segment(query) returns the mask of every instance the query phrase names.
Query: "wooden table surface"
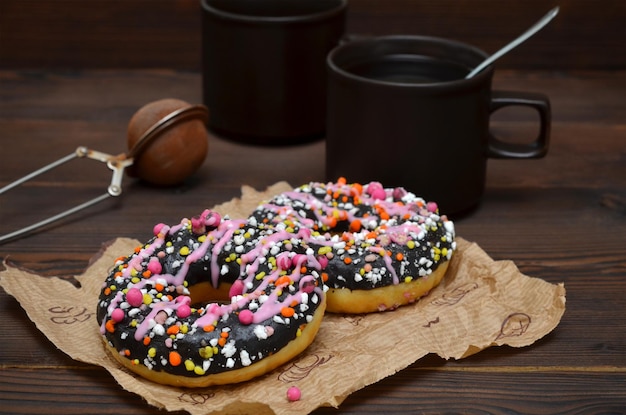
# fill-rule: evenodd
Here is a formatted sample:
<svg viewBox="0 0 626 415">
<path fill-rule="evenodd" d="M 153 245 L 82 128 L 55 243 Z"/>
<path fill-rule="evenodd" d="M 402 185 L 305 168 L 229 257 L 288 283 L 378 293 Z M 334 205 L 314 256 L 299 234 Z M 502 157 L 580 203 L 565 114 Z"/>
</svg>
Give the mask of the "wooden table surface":
<svg viewBox="0 0 626 415">
<path fill-rule="evenodd" d="M 567 309 L 557 329 L 527 348 L 493 347 L 461 361 L 448 361 L 429 355 L 396 374 L 349 396 L 339 409 L 319 408 L 315 414 L 412 413 L 464 413 L 539 414 L 626 413 L 626 72 L 521 72 L 500 70 L 494 82 L 497 89 L 544 92 L 551 98 L 553 113 L 551 147 L 547 158 L 536 160 L 490 160 L 484 202 L 473 214 L 456 221 L 457 235 L 478 243 L 493 259 L 512 259 L 523 273 L 554 283 L 564 282 L 567 293 Z M 239 195 L 242 183 L 261 189 L 283 179 L 295 185 L 324 179 L 324 141 L 279 148 L 244 146 L 211 136 L 209 156 L 198 174 L 182 186 L 162 190 L 125 178 L 123 196 L 100 204 L 42 232 L 0 245 L 0 258 L 45 276 L 70 277 L 82 273 L 103 242 L 122 236 L 146 240 L 155 222 L 173 222 Z M 146 102 L 172 96 L 196 103 L 201 101 L 199 73 L 158 70 L 74 72 L 0 71 L 0 187 L 72 151 L 80 145 L 115 154 L 125 151 L 125 128 L 132 114 Z M 161 413 L 134 394 L 123 391 L 105 370 L 71 360 L 38 331 L 15 299 L 0 290 L 0 413 L 94 413 L 135 414 Z M 0 236 L 104 192 L 110 180 L 110 171 L 100 163 L 83 159 L 66 165 L 0 197 Z M 524 111 L 503 110 L 495 115 L 491 127 L 504 137 L 531 136 L 536 132 L 534 116 Z"/>
</svg>

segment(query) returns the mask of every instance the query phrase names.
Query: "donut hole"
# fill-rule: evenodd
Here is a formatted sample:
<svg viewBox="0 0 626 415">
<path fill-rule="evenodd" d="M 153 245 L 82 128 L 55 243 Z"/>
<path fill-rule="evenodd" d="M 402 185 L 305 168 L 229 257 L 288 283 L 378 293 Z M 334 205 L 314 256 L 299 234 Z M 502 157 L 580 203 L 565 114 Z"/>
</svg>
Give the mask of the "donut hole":
<svg viewBox="0 0 626 415">
<path fill-rule="evenodd" d="M 188 287 L 190 293 L 191 305 L 196 308 L 204 307 L 208 303 L 229 304 L 232 302 L 229 294 L 232 284 L 222 283 L 216 289 L 208 280 L 203 282 L 200 282 Z"/>
</svg>

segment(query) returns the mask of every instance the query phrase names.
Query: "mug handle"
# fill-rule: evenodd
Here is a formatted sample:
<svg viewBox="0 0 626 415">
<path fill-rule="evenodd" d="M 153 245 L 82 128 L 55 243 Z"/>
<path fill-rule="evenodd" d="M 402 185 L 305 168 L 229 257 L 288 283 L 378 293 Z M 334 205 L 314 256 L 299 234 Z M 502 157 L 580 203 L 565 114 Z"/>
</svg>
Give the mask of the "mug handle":
<svg viewBox="0 0 626 415">
<path fill-rule="evenodd" d="M 526 106 L 536 109 L 540 117 L 540 129 L 537 138 L 532 142 L 527 144 L 511 143 L 505 142 L 499 139 L 490 133 L 488 145 L 488 157 L 493 158 L 540 158 L 545 156 L 548 150 L 550 134 L 551 114 L 550 102 L 547 96 L 543 94 L 522 92 L 502 91 L 494 91 L 492 95 L 490 109 L 490 114 L 501 108 L 508 106 Z"/>
</svg>

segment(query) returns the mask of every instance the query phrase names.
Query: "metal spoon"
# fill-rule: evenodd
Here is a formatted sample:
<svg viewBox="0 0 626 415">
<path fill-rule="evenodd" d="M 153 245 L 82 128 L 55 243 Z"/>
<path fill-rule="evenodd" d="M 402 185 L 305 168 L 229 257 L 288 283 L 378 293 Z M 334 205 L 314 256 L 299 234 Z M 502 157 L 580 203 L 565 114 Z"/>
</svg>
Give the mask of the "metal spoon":
<svg viewBox="0 0 626 415">
<path fill-rule="evenodd" d="M 544 27 L 548 23 L 559 13 L 559 7 L 557 6 L 551 10 L 542 18 L 525 32 L 485 60 L 469 73 L 464 79 L 468 79 L 473 77 L 502 56 L 529 38 Z"/>
</svg>

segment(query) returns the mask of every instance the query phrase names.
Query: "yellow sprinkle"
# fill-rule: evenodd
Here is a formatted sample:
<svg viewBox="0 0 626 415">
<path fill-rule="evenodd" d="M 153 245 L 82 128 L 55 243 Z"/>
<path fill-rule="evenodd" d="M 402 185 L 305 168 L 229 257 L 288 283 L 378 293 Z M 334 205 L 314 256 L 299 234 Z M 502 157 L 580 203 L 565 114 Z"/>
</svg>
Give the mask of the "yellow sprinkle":
<svg viewBox="0 0 626 415">
<path fill-rule="evenodd" d="M 131 282 L 133 282 L 135 284 L 139 282 L 141 280 L 137 277 L 133 277 L 131 280 Z"/>
<path fill-rule="evenodd" d="M 195 374 L 200 375 L 204 375 L 205 373 L 205 371 L 199 366 L 195 366 L 194 370 L 193 370 Z"/>
<path fill-rule="evenodd" d="M 241 258 L 237 258 L 236 263 L 239 265 L 241 265 Z"/>
<path fill-rule="evenodd" d="M 192 360 L 186 360 L 184 363 L 185 367 L 187 371 L 194 371 L 195 367 L 195 365 Z"/>
<path fill-rule="evenodd" d="M 406 284 L 407 283 L 410 283 L 413 279 L 414 278 L 410 276 L 406 276 L 404 280 Z"/>
<path fill-rule="evenodd" d="M 318 255 L 324 255 L 331 252 L 332 250 L 333 249 L 329 246 L 323 246 L 318 249 Z"/>
<path fill-rule="evenodd" d="M 210 346 L 206 346 L 206 347 L 199 349 L 199 355 L 204 359 L 209 359 L 215 354 L 213 348 Z"/>
<path fill-rule="evenodd" d="M 139 365 L 140 361 L 139 363 L 139 359 L 134 359 L 132 362 L 133 365 Z"/>
<path fill-rule="evenodd" d="M 361 276 L 365 275 L 365 269 L 363 268 L 362 267 L 359 271 L 359 273 Z"/>
<path fill-rule="evenodd" d="M 132 328 L 133 327 L 136 327 L 138 323 L 137 324 L 137 320 L 132 320 L 130 324 Z"/>
<path fill-rule="evenodd" d="M 182 334 L 186 334 L 188 332 L 188 328 L 189 328 L 187 324 L 185 324 L 180 327 L 180 331 Z"/>
<path fill-rule="evenodd" d="M 156 297 L 159 299 L 161 299 L 163 295 L 163 294 L 159 292 L 159 293 L 156 294 Z"/>
<path fill-rule="evenodd" d="M 438 262 L 440 260 L 440 256 L 439 254 L 435 254 L 433 258 L 435 262 Z"/>
<path fill-rule="evenodd" d="M 116 291 L 117 289 L 118 288 L 114 285 L 112 285 L 109 287 L 111 290 L 112 291 Z"/>
<path fill-rule="evenodd" d="M 151 304 L 152 302 L 152 297 L 148 294 L 147 293 L 143 295 L 143 303 L 147 305 Z"/>
<path fill-rule="evenodd" d="M 262 280 L 264 278 L 265 274 L 265 272 L 263 271 L 259 273 L 254 277 L 258 280 Z"/>
<path fill-rule="evenodd" d="M 447 248 L 443 247 L 445 248 L 442 248 L 441 253 L 442 256 L 447 257 L 448 253 L 448 252 Z"/>
<path fill-rule="evenodd" d="M 131 273 L 131 277 L 134 277 L 138 275 L 138 271 L 134 268 L 132 268 L 130 272 Z"/>
<path fill-rule="evenodd" d="M 156 352 L 157 352 L 156 348 L 152 347 L 148 350 L 148 356 L 152 358 L 154 358 L 156 356 Z"/>
<path fill-rule="evenodd" d="M 187 246 L 183 246 L 182 248 L 181 246 L 180 252 L 179 250 L 180 255 L 184 256 L 189 255 L 190 251 L 188 247 Z"/>
<path fill-rule="evenodd" d="M 296 333 L 296 337 L 300 337 L 302 333 L 302 331 L 299 327 Z"/>
<path fill-rule="evenodd" d="M 206 235 L 203 235 L 199 237 L 198 240 L 201 243 L 205 242 L 206 238 Z"/>
<path fill-rule="evenodd" d="M 414 249 L 415 247 L 415 242 L 413 240 L 409 240 L 407 243 L 407 247 L 410 249 Z"/>
<path fill-rule="evenodd" d="M 245 232 L 247 233 L 244 233 L 244 237 L 247 239 L 249 239 L 251 236 L 249 232 Z"/>
<path fill-rule="evenodd" d="M 167 241 L 169 242 L 166 242 L 166 246 L 169 247 L 171 247 L 173 245 L 171 241 Z"/>
</svg>

